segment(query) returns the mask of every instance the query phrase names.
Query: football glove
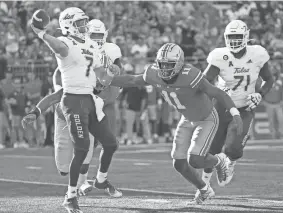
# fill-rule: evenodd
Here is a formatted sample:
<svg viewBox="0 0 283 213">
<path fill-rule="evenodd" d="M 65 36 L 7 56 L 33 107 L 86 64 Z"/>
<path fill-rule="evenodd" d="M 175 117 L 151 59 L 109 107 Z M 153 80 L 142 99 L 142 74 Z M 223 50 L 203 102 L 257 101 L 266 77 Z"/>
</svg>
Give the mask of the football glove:
<svg viewBox="0 0 283 213">
<path fill-rule="evenodd" d="M 28 125 L 33 123 L 33 122 L 37 120 L 37 119 L 40 115 L 41 114 L 39 109 L 36 107 L 30 111 L 27 115 L 23 117 L 22 122 L 21 122 L 24 129 L 26 129 Z"/>
<path fill-rule="evenodd" d="M 247 110 L 249 111 L 253 110 L 258 106 L 262 99 L 262 97 L 260 93 L 253 93 L 249 95 L 248 94 L 247 101 L 248 102 L 246 102 L 248 106 Z"/>
</svg>

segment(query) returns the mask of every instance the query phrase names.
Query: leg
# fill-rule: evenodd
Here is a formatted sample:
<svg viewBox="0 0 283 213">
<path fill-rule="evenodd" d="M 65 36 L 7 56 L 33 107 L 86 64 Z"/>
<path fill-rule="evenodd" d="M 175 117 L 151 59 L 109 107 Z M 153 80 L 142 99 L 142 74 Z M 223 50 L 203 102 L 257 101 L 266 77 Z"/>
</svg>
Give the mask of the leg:
<svg viewBox="0 0 283 213">
<path fill-rule="evenodd" d="M 157 109 L 156 105 L 152 105 L 148 106 L 148 116 L 151 128 L 151 134 L 152 134 L 154 139 L 156 140 L 158 138 L 157 131 Z"/>
<path fill-rule="evenodd" d="M 217 108 L 218 110 L 217 111 L 219 115 L 219 126 L 216 133 L 215 137 L 213 139 L 209 152 L 211 155 L 215 155 L 221 153 L 224 143 L 226 139 L 227 129 L 229 124 L 231 120 L 231 119 L 230 115 L 228 118 L 227 114 L 224 109 L 220 108 L 222 109 Z M 203 174 L 202 175 L 202 179 L 207 183 L 209 183 L 213 172 L 213 167 L 209 168 L 204 168 Z"/>
<path fill-rule="evenodd" d="M 129 142 L 130 144 L 133 140 L 133 127 L 135 120 L 135 112 L 131 110 L 127 109 L 125 111 L 126 126 L 127 140 L 128 140 L 127 143 Z"/>
<path fill-rule="evenodd" d="M 177 127 L 174 137 L 172 150 L 171 155 L 173 159 L 173 165 L 176 170 L 188 181 L 193 184 L 196 188 L 200 189 L 204 187 L 206 185 L 201 179 L 196 170 L 189 164 L 187 159 L 188 157 L 188 150 L 190 146 L 190 141 L 192 137 L 194 129 L 194 128 L 189 121 L 184 118 L 186 117 L 182 117 Z"/>
<path fill-rule="evenodd" d="M 122 193 L 109 183 L 107 179 L 107 175 L 111 162 L 113 156 L 118 147 L 119 144 L 116 138 L 110 129 L 108 121 L 107 116 L 104 116 L 102 120 L 97 119 L 98 115 L 99 114 L 104 112 L 97 110 L 91 114 L 90 117 L 89 129 L 91 133 L 102 145 L 102 149 L 100 155 L 100 162 L 96 178 L 94 182 L 94 187 L 106 190 L 108 194 L 114 197 L 121 197 Z M 102 102 L 102 99 L 93 96 L 93 100 L 96 106 Z"/>
<path fill-rule="evenodd" d="M 103 110 L 106 115 L 107 116 L 110 128 L 115 135 L 116 135 L 116 112 L 114 103 L 110 103 L 106 105 L 105 105 Z"/>
<path fill-rule="evenodd" d="M 62 111 L 59 104 L 55 106 L 54 121 L 54 143 L 55 161 L 57 169 L 60 175 L 65 176 L 69 173 L 69 168 L 71 161 L 73 157 L 73 146 L 72 141 L 70 137 L 68 127 L 67 129 L 67 124 Z"/>
<path fill-rule="evenodd" d="M 282 106 L 277 106 L 275 110 L 276 110 L 276 116 L 278 120 L 278 130 L 280 134 L 280 138 L 281 137 L 283 136 L 283 111 Z"/>
<path fill-rule="evenodd" d="M 269 104 L 265 104 L 266 113 L 268 114 L 269 129 L 273 140 L 274 139 L 276 138 L 275 122 L 274 113 L 275 113 L 274 110 L 274 107 L 273 106 Z"/>
<path fill-rule="evenodd" d="M 73 157 L 71 162 L 69 171 L 70 171 L 68 192 L 67 195 L 68 199 L 76 196 L 77 189 L 77 185 L 80 169 L 85 159 L 88 152 L 90 143 L 88 127 L 89 123 L 89 116 L 91 107 L 94 107 L 91 100 L 91 96 L 85 95 L 63 94 L 61 101 L 61 107 L 67 123 L 70 136 L 71 139 L 74 144 L 74 150 Z"/>
<path fill-rule="evenodd" d="M 227 184 L 232 180 L 234 173 L 234 167 L 236 163 L 236 160 L 240 159 L 243 155 L 243 150 L 249 137 L 249 133 L 252 128 L 253 113 L 244 110 L 240 110 L 241 115 L 243 122 L 243 132 L 241 136 L 237 135 L 235 126 L 233 122 L 233 121 L 229 124 L 227 133 L 227 137 L 225 143 L 224 152 L 227 156 L 228 160 L 228 174 L 227 179 L 225 184 Z"/>
</svg>

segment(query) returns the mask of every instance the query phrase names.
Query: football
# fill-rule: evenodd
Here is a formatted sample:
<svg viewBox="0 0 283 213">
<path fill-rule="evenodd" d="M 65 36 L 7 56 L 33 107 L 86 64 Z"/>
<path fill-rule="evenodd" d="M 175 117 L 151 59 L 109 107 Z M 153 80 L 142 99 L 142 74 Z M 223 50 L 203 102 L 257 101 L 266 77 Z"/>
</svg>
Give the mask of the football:
<svg viewBox="0 0 283 213">
<path fill-rule="evenodd" d="M 31 21 L 34 27 L 39 29 L 41 30 L 45 29 L 47 25 L 48 25 L 50 21 L 50 17 L 49 16 L 45 10 L 40 9 L 36 11 L 35 11 L 32 17 L 32 20 Z"/>
</svg>

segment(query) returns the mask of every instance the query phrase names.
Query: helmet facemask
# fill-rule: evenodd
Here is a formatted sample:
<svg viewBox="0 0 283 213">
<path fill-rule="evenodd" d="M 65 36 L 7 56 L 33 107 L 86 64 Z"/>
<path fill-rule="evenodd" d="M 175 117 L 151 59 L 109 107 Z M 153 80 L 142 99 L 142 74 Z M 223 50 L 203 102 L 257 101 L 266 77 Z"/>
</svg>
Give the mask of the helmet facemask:
<svg viewBox="0 0 283 213">
<path fill-rule="evenodd" d="M 247 39 L 245 34 L 227 34 L 229 35 L 225 35 L 225 39 L 226 45 L 230 50 L 232 52 L 236 53 L 240 51 L 246 47 L 247 45 Z"/>
<path fill-rule="evenodd" d="M 89 32 L 89 38 L 93 41 L 95 42 L 100 46 L 98 47 L 102 47 L 106 41 L 106 39 L 108 34 L 107 30 L 105 33 L 99 32 Z"/>
<path fill-rule="evenodd" d="M 175 70 L 177 62 L 176 61 L 158 60 L 157 61 L 157 65 L 159 69 L 158 72 L 159 77 L 160 77 L 165 80 L 169 80 L 175 76 L 176 72 L 176 70 Z"/>
</svg>

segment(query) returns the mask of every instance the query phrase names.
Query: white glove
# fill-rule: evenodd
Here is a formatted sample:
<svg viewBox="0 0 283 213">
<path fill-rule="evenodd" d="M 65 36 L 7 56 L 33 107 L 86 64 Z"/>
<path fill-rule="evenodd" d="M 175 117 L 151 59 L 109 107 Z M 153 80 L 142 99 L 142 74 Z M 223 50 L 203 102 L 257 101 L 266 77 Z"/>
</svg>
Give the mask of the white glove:
<svg viewBox="0 0 283 213">
<path fill-rule="evenodd" d="M 248 95 L 247 99 L 247 103 L 248 107 L 247 110 L 249 111 L 254 109 L 258 106 L 262 99 L 262 97 L 260 93 L 253 93 L 249 95 Z"/>
</svg>

